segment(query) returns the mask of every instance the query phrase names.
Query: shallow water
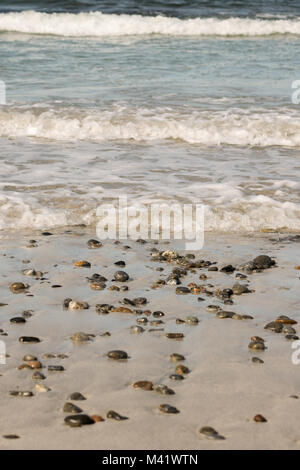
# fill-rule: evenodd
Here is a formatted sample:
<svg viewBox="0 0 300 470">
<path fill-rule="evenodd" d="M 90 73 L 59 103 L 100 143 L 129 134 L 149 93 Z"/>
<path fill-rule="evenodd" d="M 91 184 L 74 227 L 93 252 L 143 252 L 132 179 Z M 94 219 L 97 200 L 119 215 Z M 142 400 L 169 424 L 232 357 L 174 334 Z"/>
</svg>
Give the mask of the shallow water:
<svg viewBox="0 0 300 470">
<path fill-rule="evenodd" d="M 161 2 L 64 2 L 64 8 L 57 2 L 19 2 L 1 3 L 0 30 L 1 79 L 6 83 L 7 105 L 0 107 L 0 175 L 0 229 L 17 228 L 43 228 L 79 223 L 95 224 L 95 208 L 106 198 L 115 198 L 124 193 L 136 204 L 162 201 L 202 203 L 206 205 L 206 230 L 231 232 L 275 229 L 300 230 L 300 199 L 299 172 L 300 120 L 299 105 L 292 103 L 292 82 L 298 79 L 300 24 L 297 2 L 267 2 L 253 2 L 251 7 L 242 1 L 238 8 L 233 2 L 193 2 L 181 1 L 163 6 Z M 71 16 L 51 16 L 52 11 L 69 12 Z M 43 12 L 22 12 L 29 9 Z"/>
</svg>

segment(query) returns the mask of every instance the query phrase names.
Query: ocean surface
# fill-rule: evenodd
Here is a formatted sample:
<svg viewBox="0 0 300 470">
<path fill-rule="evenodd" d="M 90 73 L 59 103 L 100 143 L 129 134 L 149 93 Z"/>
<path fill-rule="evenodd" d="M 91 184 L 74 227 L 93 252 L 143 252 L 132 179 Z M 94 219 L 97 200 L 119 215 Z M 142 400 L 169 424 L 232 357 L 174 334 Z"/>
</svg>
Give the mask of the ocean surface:
<svg viewBox="0 0 300 470">
<path fill-rule="evenodd" d="M 0 230 L 31 228 L 45 229 L 83 223 L 95 225 L 97 205 L 125 194 L 134 205 L 156 202 L 204 203 L 206 208 L 205 229 L 218 232 L 250 232 L 268 229 L 300 230 L 300 102 L 300 93 L 291 85 L 300 78 L 300 2 L 279 0 L 194 1 L 190 0 L 52 1 L 0 1 L 0 79 L 6 84 L 6 104 L 0 105 Z"/>
</svg>

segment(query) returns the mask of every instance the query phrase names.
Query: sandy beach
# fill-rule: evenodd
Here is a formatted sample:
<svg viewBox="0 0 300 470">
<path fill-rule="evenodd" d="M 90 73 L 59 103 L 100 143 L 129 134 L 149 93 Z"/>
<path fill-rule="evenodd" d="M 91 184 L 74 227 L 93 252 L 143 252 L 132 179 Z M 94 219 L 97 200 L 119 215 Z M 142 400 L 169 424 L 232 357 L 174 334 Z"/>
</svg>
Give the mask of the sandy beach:
<svg viewBox="0 0 300 470">
<path fill-rule="evenodd" d="M 162 252 L 176 248 L 176 244 L 127 241 L 117 244 L 107 240 L 99 249 L 89 249 L 87 241 L 96 237 L 93 230 L 83 227 L 51 230 L 52 235 L 45 236 L 40 232 L 7 233 L 1 236 L 0 263 L 1 340 L 6 342 L 6 365 L 0 365 L 0 449 L 289 449 L 300 449 L 298 418 L 300 387 L 299 366 L 292 364 L 292 343 L 281 334 L 264 329 L 265 325 L 283 315 L 299 322 L 299 273 L 296 269 L 300 238 L 286 234 L 268 233 L 242 237 L 223 235 L 207 235 L 204 248 L 189 261 L 206 260 L 216 264 L 218 271 L 209 271 L 207 267 L 189 268 L 178 286 L 166 284 L 154 289 L 153 283 L 167 279 L 179 260 L 154 260 L 150 252 L 154 249 Z M 221 268 L 230 264 L 236 268 L 260 255 L 268 255 L 275 260 L 276 266 L 249 274 L 242 280 L 236 279 L 237 269 L 231 273 L 221 272 Z M 70 427 L 64 421 L 69 414 L 62 411 L 66 402 L 71 402 L 89 416 L 99 415 L 105 420 L 89 426 Z M 230 296 L 232 306 L 216 295 L 219 289 L 231 289 L 236 282 L 247 286 L 251 293 Z M 149 381 L 154 385 L 163 384 L 176 392 L 172 395 L 163 395 L 154 390 L 135 389 L 132 385 L 138 381 Z M 209 305 L 220 306 L 220 310 L 253 317 L 247 320 L 217 317 L 216 313 L 206 311 Z M 191 282 L 203 287 L 201 294 L 176 295 L 176 287 L 187 287 Z M 107 278 L 104 290 L 92 290 L 88 278 L 97 273 Z M 133 313 L 115 312 L 100 314 L 95 309 L 98 304 L 129 308 Z M 90 309 L 74 310 L 62 308 L 65 299 L 88 302 Z M 19 368 L 25 355 L 33 355 L 42 365 L 42 369 Z M 247 347 L 254 336 L 265 339 L 265 351 L 251 350 Z M 119 349 L 128 353 L 128 360 L 118 361 L 107 358 L 107 352 Z M 170 379 L 177 365 L 183 365 L 190 370 L 181 381 Z M 206 438 L 199 430 L 209 425 L 224 439 Z M 75 343 L 70 339 L 76 331 L 92 335 L 85 343 Z M 10 291 L 11 283 L 28 283 L 27 291 L 16 294 Z M 114 272 L 124 270 L 129 276 L 128 282 L 113 282 Z M 147 304 L 133 307 L 123 300 L 141 298 L 147 298 Z M 41 341 L 36 344 L 20 344 L 19 337 L 37 337 Z M 163 403 L 178 409 L 179 413 L 169 414 L 158 410 Z M 122 421 L 106 418 L 111 409 L 128 419 Z M 73 401 L 68 398 L 73 392 L 80 392 L 87 400 Z M 24 275 L 23 270 L 41 271 L 42 278 Z M 33 396 L 11 396 L 12 391 L 31 391 Z M 176 363 L 169 360 L 172 353 L 183 355 L 185 359 Z M 73 264 L 82 260 L 90 262 L 91 268 L 77 267 Z M 167 333 L 184 333 L 183 339 L 166 338 Z M 200 322 L 192 326 L 185 321 L 190 316 L 196 317 Z M 11 318 L 26 318 L 26 323 L 10 323 Z M 253 417 L 261 414 L 268 422 L 254 422 Z M 43 380 L 32 379 L 36 371 L 46 376 Z M 133 325 L 139 325 L 145 331 L 138 333 L 132 332 Z M 48 366 L 63 366 L 63 371 L 49 371 Z M 37 383 L 51 390 L 43 393 L 36 389 Z M 128 286 L 128 290 L 109 290 L 113 286 Z M 164 312 L 164 317 L 152 316 L 157 311 Z M 114 265 L 119 261 L 125 261 L 125 267 Z M 263 363 L 252 361 L 253 356 L 262 359 Z M 15 440 L 2 437 L 16 434 Z M 178 252 L 185 257 L 189 252 Z"/>
</svg>

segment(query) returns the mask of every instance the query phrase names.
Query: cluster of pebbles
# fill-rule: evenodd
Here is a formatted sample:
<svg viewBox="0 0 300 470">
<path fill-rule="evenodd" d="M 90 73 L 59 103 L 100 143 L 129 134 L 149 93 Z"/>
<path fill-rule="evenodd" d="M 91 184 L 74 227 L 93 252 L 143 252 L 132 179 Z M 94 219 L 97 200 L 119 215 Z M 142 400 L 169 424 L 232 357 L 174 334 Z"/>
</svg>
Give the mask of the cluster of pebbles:
<svg viewBox="0 0 300 470">
<path fill-rule="evenodd" d="M 216 262 L 205 260 L 197 260 L 194 254 L 179 255 L 175 250 L 160 251 L 154 247 L 150 251 L 150 259 L 160 265 L 155 269 L 163 275 L 152 284 L 151 288 L 155 289 L 173 286 L 176 295 L 198 295 L 198 303 L 213 297 L 219 303 L 207 305 L 206 311 L 215 315 L 217 319 L 252 320 L 253 316 L 232 312 L 228 306 L 234 305 L 237 296 L 253 294 L 248 277 L 254 273 L 260 273 L 275 266 L 275 261 L 268 256 L 262 255 L 237 267 L 230 265 L 218 266 Z M 149 325 L 148 331 L 163 331 L 167 340 L 183 341 L 185 337 L 183 332 L 165 331 L 166 315 L 163 311 L 157 310 L 153 311 L 148 308 L 149 300 L 145 297 L 128 298 L 124 297 L 122 301 L 115 305 L 104 303 L 91 306 L 88 301 L 68 298 L 62 300 L 62 308 L 69 311 L 94 309 L 99 315 L 130 314 L 135 318 L 135 324 L 130 327 L 131 334 L 142 334 Z M 26 354 L 18 369 L 32 371 L 32 379 L 35 383 L 34 390 L 10 390 L 9 395 L 16 397 L 33 397 L 35 393 L 49 392 L 51 388 L 44 384 L 47 369 L 48 373 L 64 373 L 63 365 L 54 363 L 44 366 L 42 360 L 66 359 L 67 355 L 44 354 L 41 359 L 33 355 Z M 107 289 L 111 291 L 125 292 L 129 290 L 130 276 L 125 270 L 126 262 L 116 261 L 117 268 L 111 280 L 100 274 L 94 274 L 86 279 L 91 290 L 100 291 Z M 74 401 L 84 402 L 87 398 L 79 392 L 73 392 L 62 406 L 62 411 L 67 414 L 63 422 L 71 427 L 79 427 L 105 421 L 99 414 L 87 415 Z M 298 339 L 294 326 L 297 322 L 286 316 L 281 316 L 266 325 L 264 329 L 277 333 L 283 333 L 288 340 Z M 167 398 L 176 395 L 175 389 L 159 382 L 155 383 L 144 379 L 132 383 L 134 389 L 158 394 Z M 175 351 L 168 358 L 175 368 L 168 378 L 174 382 L 185 380 L 191 372 L 185 362 L 187 358 Z M 218 272 L 235 276 L 235 281 L 224 288 L 216 288 L 209 282 L 211 274 Z M 108 360 L 124 362 L 132 359 L 126 351 L 119 349 L 108 351 L 106 355 Z M 265 340 L 258 336 L 252 336 L 248 347 L 251 352 L 263 352 L 267 349 Z M 223 440 L 224 436 L 209 425 L 199 429 L 200 436 L 210 439 Z M 75 343 L 87 343 L 94 340 L 95 335 L 87 332 L 74 332 L 69 339 Z M 13 294 L 30 293 L 30 287 L 26 282 L 15 281 L 8 287 Z M 158 412 L 165 414 L 179 414 L 180 410 L 173 404 L 163 402 L 157 405 Z M 184 318 L 176 318 L 174 323 L 197 327 L 199 320 L 196 316 L 188 315 Z M 41 280 L 45 279 L 43 273 L 34 269 L 22 270 L 22 275 Z M 27 310 L 19 317 L 15 317 L 10 320 L 12 324 L 24 324 L 33 312 Z M 19 342 L 25 345 L 39 343 L 41 339 L 34 336 L 19 336 Z M 123 422 L 129 418 L 109 409 L 105 418 Z M 74 262 L 74 268 L 91 269 L 92 262 L 84 260 Z M 87 244 L 89 249 L 94 250 L 102 247 L 102 243 L 96 240 L 89 240 Z M 198 283 L 183 283 L 189 274 L 198 275 L 201 270 Z M 256 415 L 253 421 L 262 423 L 268 421 L 261 415 Z M 263 364 L 261 357 L 252 357 L 253 362 Z M 32 239 L 27 246 L 34 247 L 39 243 Z M 17 435 L 12 434 L 3 436 L 9 439 L 17 438 Z M 44 232 L 43 236 L 51 236 L 49 232 Z M 101 336 L 109 336 L 110 332 L 106 332 Z M 171 272 L 164 274 L 169 267 Z M 1 330 L 1 335 L 6 333 Z"/>
</svg>

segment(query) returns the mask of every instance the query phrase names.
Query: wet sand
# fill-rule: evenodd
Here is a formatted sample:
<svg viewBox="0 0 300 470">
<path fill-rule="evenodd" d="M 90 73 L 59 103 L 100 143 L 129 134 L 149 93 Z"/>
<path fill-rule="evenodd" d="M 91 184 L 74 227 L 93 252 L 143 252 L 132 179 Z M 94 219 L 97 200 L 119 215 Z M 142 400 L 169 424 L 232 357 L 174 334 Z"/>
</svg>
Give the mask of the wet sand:
<svg viewBox="0 0 300 470">
<path fill-rule="evenodd" d="M 232 297 L 234 305 L 225 305 L 220 299 L 203 294 L 175 295 L 176 286 L 167 285 L 153 290 L 150 286 L 159 279 L 166 279 L 175 264 L 152 261 L 149 250 L 154 247 L 163 250 L 176 246 L 167 244 L 139 243 L 130 241 L 117 245 L 109 241 L 97 250 L 90 250 L 86 242 L 95 236 L 94 232 L 79 227 L 66 230 L 52 231 L 53 236 L 44 236 L 39 233 L 3 234 L 0 243 L 0 302 L 9 305 L 0 307 L 0 327 L 8 335 L 0 337 L 7 344 L 7 365 L 0 365 L 0 449 L 293 449 L 300 448 L 300 431 L 298 423 L 300 400 L 290 396 L 300 394 L 300 368 L 292 363 L 292 344 L 282 335 L 265 330 L 264 325 L 283 314 L 300 321 L 299 281 L 300 271 L 294 270 L 298 263 L 299 241 L 285 240 L 288 235 L 264 234 L 247 237 L 207 236 L 204 248 L 195 258 L 217 262 L 218 268 L 229 264 L 237 266 L 263 253 L 275 258 L 277 266 L 248 276 L 248 287 L 256 292 Z M 152 314 L 142 334 L 131 334 L 130 327 L 136 324 L 139 315 L 115 312 L 100 316 L 95 309 L 96 304 L 122 305 L 124 297 L 131 299 L 143 296 L 150 301 L 141 310 L 164 311 L 163 324 L 156 327 L 150 325 Z M 88 399 L 75 402 L 87 415 L 101 415 L 106 421 L 73 429 L 64 423 L 65 413 L 61 410 L 72 392 L 80 392 Z M 211 284 L 210 291 L 232 287 L 236 280 L 235 273 L 208 272 L 204 267 L 182 278 L 182 287 L 192 282 L 203 285 Z M 17 370 L 25 354 L 33 354 L 42 362 L 45 381 L 32 380 L 33 370 Z M 127 262 L 124 269 L 130 276 L 128 292 L 109 291 L 108 286 L 122 284 L 110 281 L 119 268 L 113 264 L 120 260 Z M 174 395 L 165 396 L 153 391 L 135 390 L 131 384 L 140 380 L 148 380 L 156 384 L 164 384 L 176 391 Z M 169 379 L 177 365 L 169 360 L 171 352 L 185 355 L 184 365 L 192 371 L 181 382 Z M 220 319 L 205 310 L 210 303 L 237 313 L 254 316 L 253 320 Z M 108 277 L 107 288 L 101 291 L 91 291 L 87 277 L 95 273 Z M 68 311 L 61 308 L 65 298 L 89 302 L 89 310 Z M 263 352 L 249 351 L 248 345 L 253 335 L 264 337 L 267 349 Z M 213 426 L 226 440 L 206 439 L 198 433 L 202 426 Z M 74 344 L 70 339 L 73 333 L 81 331 L 96 336 L 86 344 Z M 114 349 L 125 350 L 130 357 L 127 361 L 111 361 L 105 354 Z M 27 293 L 14 294 L 8 289 L 12 282 L 24 282 L 30 285 Z M 33 315 L 23 324 L 10 324 L 10 318 L 21 316 L 24 310 L 33 310 Z M 25 276 L 21 271 L 31 267 L 44 273 L 45 281 Z M 173 415 L 162 414 L 157 408 L 164 403 L 175 406 L 181 413 Z M 176 318 L 185 319 L 189 314 L 199 318 L 199 325 L 176 324 Z M 105 418 L 110 409 L 130 418 L 120 422 Z M 31 390 L 34 397 L 9 397 L 10 390 Z M 42 340 L 37 344 L 22 344 L 17 340 L 22 336 L 36 336 Z M 184 332 L 184 340 L 175 340 L 164 337 L 169 332 Z M 37 382 L 52 388 L 48 393 L 37 393 L 34 388 Z M 88 260 L 92 265 L 90 269 L 73 267 L 77 260 Z M 43 359 L 44 353 L 65 354 L 67 358 Z M 48 365 L 61 365 L 66 369 L 62 372 L 48 372 Z M 261 413 L 268 423 L 255 423 L 252 418 Z M 252 356 L 263 358 L 264 364 L 253 364 Z M 16 433 L 20 439 L 8 440 L 2 436 Z M 30 239 L 37 240 L 37 247 L 26 248 Z M 199 280 L 199 274 L 207 274 L 208 280 Z M 205 299 L 202 303 L 197 300 L 199 296 Z M 111 336 L 100 336 L 109 331 Z M 156 328 L 164 331 L 149 332 Z"/>
</svg>

